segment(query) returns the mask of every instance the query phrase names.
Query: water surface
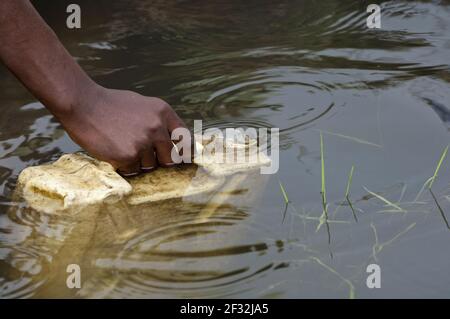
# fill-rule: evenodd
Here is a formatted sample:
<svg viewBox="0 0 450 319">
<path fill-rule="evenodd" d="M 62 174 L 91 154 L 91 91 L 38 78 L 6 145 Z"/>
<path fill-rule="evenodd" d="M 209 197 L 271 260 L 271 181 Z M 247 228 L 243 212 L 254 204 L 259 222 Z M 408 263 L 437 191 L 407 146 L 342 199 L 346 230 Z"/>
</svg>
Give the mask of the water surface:
<svg viewBox="0 0 450 319">
<path fill-rule="evenodd" d="M 82 66 L 97 82 L 109 87 L 134 90 L 145 95 L 163 97 L 191 125 L 195 119 L 202 119 L 206 126 L 280 127 L 280 170 L 261 187 L 249 190 L 256 198 L 248 204 L 223 205 L 206 217 L 199 215 L 209 203 L 185 204 L 175 203 L 149 208 L 109 207 L 68 216 L 55 216 L 35 212 L 12 196 L 18 175 L 24 167 L 51 162 L 62 154 L 79 150 L 49 113 L 3 68 L 0 73 L 0 252 L 0 294 L 3 298 L 26 297 L 233 297 L 269 298 L 326 297 L 350 298 L 405 297 L 448 297 L 449 287 L 449 232 L 444 216 L 450 216 L 449 161 L 445 160 L 432 187 L 443 213 L 427 190 L 417 197 L 425 181 L 432 176 L 440 156 L 450 139 L 450 1 L 375 1 L 382 7 L 382 29 L 370 31 L 365 24 L 367 2 L 335 0 L 313 1 L 120 1 L 79 1 L 83 17 L 81 30 L 66 30 L 64 0 L 57 4 L 43 0 L 35 4 Z M 82 263 L 83 294 L 65 288 L 65 265 L 74 261 Z M 321 194 L 320 131 L 324 140 L 328 222 L 323 221 Z M 376 262 L 382 269 L 382 289 L 366 288 L 366 266 Z M 355 167 L 350 193 L 357 221 L 344 197 L 351 166 Z M 279 184 L 287 191 L 290 202 L 286 207 Z"/>
</svg>

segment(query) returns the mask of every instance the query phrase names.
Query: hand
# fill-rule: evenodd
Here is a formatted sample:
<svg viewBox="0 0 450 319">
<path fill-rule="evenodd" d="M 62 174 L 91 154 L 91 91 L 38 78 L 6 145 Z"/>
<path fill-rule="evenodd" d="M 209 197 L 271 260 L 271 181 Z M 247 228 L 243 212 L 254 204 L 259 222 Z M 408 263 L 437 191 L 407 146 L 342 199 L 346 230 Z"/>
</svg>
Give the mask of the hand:
<svg viewBox="0 0 450 319">
<path fill-rule="evenodd" d="M 68 111 L 58 117 L 64 127 L 72 139 L 89 153 L 96 158 L 110 163 L 124 176 L 131 176 L 154 169 L 158 166 L 169 166 L 174 165 L 170 155 L 173 145 L 170 136 L 170 132 L 179 127 L 185 127 L 183 122 L 168 104 L 159 98 L 151 97 L 146 97 L 134 92 L 108 89 L 95 85 L 93 89 L 89 89 Z"/>
<path fill-rule="evenodd" d="M 173 145 L 170 139 L 170 132 L 185 125 L 168 104 L 158 98 L 146 97 L 133 92 L 106 89 L 96 84 L 81 68 L 67 51 L 54 33 L 39 15 L 29 1 L 25 0 L 4 1 L 0 0 L 0 59 L 22 82 L 60 121 L 72 139 L 94 157 L 110 163 L 124 175 L 131 175 L 154 168 L 159 164 L 163 166 L 172 165 L 171 152 Z"/>
</svg>

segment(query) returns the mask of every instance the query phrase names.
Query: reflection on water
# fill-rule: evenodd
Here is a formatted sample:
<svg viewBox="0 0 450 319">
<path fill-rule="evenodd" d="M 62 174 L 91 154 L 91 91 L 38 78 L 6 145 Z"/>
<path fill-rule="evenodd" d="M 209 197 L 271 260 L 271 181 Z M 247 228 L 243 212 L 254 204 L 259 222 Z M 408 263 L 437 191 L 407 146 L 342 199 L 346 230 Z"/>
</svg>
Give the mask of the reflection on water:
<svg viewBox="0 0 450 319">
<path fill-rule="evenodd" d="M 365 23 L 367 1 L 239 1 L 197 3 L 192 1 L 120 1 L 79 1 L 83 11 L 83 27 L 79 32 L 64 28 L 65 2 L 40 1 L 36 4 L 73 55 L 96 80 L 105 86 L 130 89 L 166 99 L 190 125 L 196 119 L 203 119 L 206 126 L 280 127 L 280 171 L 263 187 L 249 190 L 260 199 L 218 205 L 213 202 L 162 202 L 152 207 L 120 205 L 87 209 L 77 214 L 51 215 L 35 212 L 13 196 L 18 173 L 25 167 L 56 160 L 61 154 L 78 150 L 58 124 L 4 69 L 0 74 L 1 107 L 0 132 L 0 295 L 4 297 L 228 297 L 444 297 L 448 289 L 448 229 L 429 191 L 417 196 L 424 182 L 433 175 L 439 156 L 449 142 L 448 122 L 450 106 L 449 66 L 450 2 L 446 1 L 377 1 L 382 7 L 382 30 L 367 30 Z M 445 160 L 433 186 L 438 204 L 450 218 L 449 164 Z M 324 133 L 329 238 L 324 224 L 321 199 L 320 130 Z M 66 264 L 79 263 L 82 269 L 83 290 L 66 289 Z M 365 284 L 367 264 L 376 262 L 382 269 L 382 290 L 369 290 Z M 351 166 L 355 167 L 350 196 L 358 222 L 344 197 Z M 284 221 L 285 202 L 279 187 L 280 180 L 289 198 Z"/>
<path fill-rule="evenodd" d="M 35 211 L 27 207 L 10 207 L 7 214 L 13 228 L 19 223 L 28 226 L 28 231 L 20 240 L 20 251 L 13 249 L 8 253 L 8 257 L 27 280 L 5 288 L 5 296 L 26 296 L 27 291 L 24 286 L 33 283 L 35 297 L 52 297 L 73 296 L 74 292 L 66 288 L 67 265 L 75 263 L 83 269 L 84 286 L 75 296 L 84 297 L 118 297 L 122 294 L 136 297 L 151 293 L 161 296 L 173 293 L 185 296 L 191 293 L 196 296 L 222 295 L 228 286 L 241 290 L 240 283 L 251 280 L 276 266 L 270 258 L 261 259 L 258 263 L 253 262 L 254 256 L 270 255 L 272 251 L 283 247 L 283 241 L 261 238 L 256 242 L 246 236 L 255 232 L 255 226 L 243 222 L 249 218 L 249 205 L 254 204 L 264 187 L 267 177 L 262 176 L 257 169 L 254 173 L 239 173 L 227 178 L 226 183 L 211 194 L 203 193 L 181 198 L 175 198 L 133 206 L 121 202 L 113 204 L 61 211 L 48 214 Z M 23 251 L 36 253 L 27 259 Z M 242 256 L 246 258 L 231 259 L 232 256 Z"/>
</svg>

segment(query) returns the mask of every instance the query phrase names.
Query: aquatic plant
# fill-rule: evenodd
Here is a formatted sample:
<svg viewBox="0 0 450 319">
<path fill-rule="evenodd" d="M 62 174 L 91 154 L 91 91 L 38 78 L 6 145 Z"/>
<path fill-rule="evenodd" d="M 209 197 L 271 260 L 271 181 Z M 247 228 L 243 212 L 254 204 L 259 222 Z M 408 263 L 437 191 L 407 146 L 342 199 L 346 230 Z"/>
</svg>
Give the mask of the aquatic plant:
<svg viewBox="0 0 450 319">
<path fill-rule="evenodd" d="M 325 223 L 327 231 L 328 237 L 328 243 L 331 244 L 331 236 L 330 229 L 328 221 L 328 207 L 326 195 L 326 185 L 325 170 L 324 153 L 324 149 L 323 136 L 321 132 L 320 135 L 320 143 L 321 165 L 321 189 L 322 207 L 323 209 L 322 214 L 320 218 L 320 222 L 316 230 L 317 231 L 320 229 L 321 225 Z"/>
<path fill-rule="evenodd" d="M 433 176 L 430 177 L 423 185 L 416 197 L 415 200 L 416 201 L 419 199 L 425 189 L 426 188 L 427 188 L 432 197 L 434 202 L 436 205 L 441 216 L 442 217 L 447 228 L 448 229 L 450 230 L 450 225 L 443 210 L 436 197 L 432 190 L 432 186 L 437 177 L 443 162 L 447 155 L 449 146 L 447 145 L 443 152 L 442 153 L 440 158 L 435 169 Z"/>
<path fill-rule="evenodd" d="M 279 183 L 280 189 L 281 191 L 286 205 L 287 204 L 290 202 L 286 191 L 282 183 L 281 182 L 280 180 Z"/>
<path fill-rule="evenodd" d="M 279 179 L 279 183 L 280 189 L 282 193 L 284 199 L 285 205 L 283 213 L 282 223 L 284 223 L 284 222 L 287 212 L 290 202 L 288 195 L 283 185 Z"/>
<path fill-rule="evenodd" d="M 416 226 L 415 222 L 406 227 L 406 228 L 397 234 L 389 240 L 386 241 L 382 243 L 379 242 L 379 239 L 377 231 L 373 222 L 372 223 L 371 221 L 370 226 L 374 232 L 375 242 L 372 248 L 372 257 L 377 263 L 378 261 L 377 254 L 379 254 L 386 246 L 390 245 L 400 237 L 409 231 Z"/>
<path fill-rule="evenodd" d="M 434 172 L 434 174 L 429 178 L 428 178 L 422 186 L 414 201 L 417 201 L 420 197 L 425 189 L 425 188 L 429 188 L 427 189 L 431 190 L 431 188 L 438 175 L 439 171 L 446 156 L 448 151 L 448 147 L 450 146 L 447 146 L 442 153 Z"/>
<path fill-rule="evenodd" d="M 431 188 L 437 176 L 441 166 L 447 154 L 448 150 L 448 145 L 444 150 L 440 158 L 434 173 L 429 183 L 428 189 L 432 189 Z"/>
<path fill-rule="evenodd" d="M 400 212 L 405 212 L 404 209 L 403 209 L 396 204 L 390 201 L 386 198 L 381 195 L 376 193 L 369 190 L 365 187 L 363 187 L 368 193 L 382 201 L 388 206 L 389 206 Z"/>
<path fill-rule="evenodd" d="M 354 165 L 352 165 L 349 175 L 347 185 L 345 194 L 345 198 L 348 204 L 351 209 L 353 216 L 356 222 L 358 222 L 358 220 L 353 206 L 349 196 L 350 196 L 350 189 L 352 182 L 353 175 L 354 169 Z"/>
</svg>

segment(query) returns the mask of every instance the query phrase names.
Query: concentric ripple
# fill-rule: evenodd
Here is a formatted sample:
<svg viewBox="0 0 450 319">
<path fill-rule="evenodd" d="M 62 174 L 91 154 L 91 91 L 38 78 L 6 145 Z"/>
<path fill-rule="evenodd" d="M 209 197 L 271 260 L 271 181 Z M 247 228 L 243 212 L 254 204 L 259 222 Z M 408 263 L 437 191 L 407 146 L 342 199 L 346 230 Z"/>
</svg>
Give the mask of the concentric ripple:
<svg viewBox="0 0 450 319">
<path fill-rule="evenodd" d="M 38 213 L 22 204 L 18 204 L 10 207 L 7 214 L 0 215 L 0 253 L 2 265 L 0 275 L 0 296 L 3 298 L 17 298 L 32 297 L 36 291 L 45 281 L 45 274 L 49 265 L 53 261 L 53 256 L 63 244 L 65 238 L 70 229 L 70 218 L 60 218 L 42 213 Z M 44 273 L 44 277 L 40 276 Z"/>
<path fill-rule="evenodd" d="M 83 292 L 87 297 L 144 297 L 148 296 L 171 297 L 200 297 L 229 295 L 245 289 L 252 289 L 252 283 L 269 271 L 277 267 L 274 255 L 283 246 L 283 242 L 274 240 L 263 240 L 256 242 L 248 238 L 262 238 L 259 228 L 242 222 L 247 214 L 229 207 L 223 207 L 214 217 L 203 219 L 183 217 L 179 219 L 152 229 L 138 233 L 118 249 L 111 249 L 109 257 L 107 253 L 95 260 L 96 274 L 86 286 Z"/>
<path fill-rule="evenodd" d="M 315 121 L 329 112 L 336 104 L 336 100 L 333 94 L 333 84 L 326 83 L 321 80 L 322 74 L 298 67 L 280 67 L 272 69 L 260 70 L 247 76 L 238 82 L 228 83 L 227 79 L 221 78 L 203 82 L 196 88 L 196 84 L 191 83 L 191 93 L 183 99 L 188 102 L 196 103 L 198 95 L 204 96 L 208 94 L 204 106 L 197 110 L 209 127 L 219 123 L 219 126 L 273 127 L 279 128 L 282 133 L 286 134 Z"/>
</svg>

